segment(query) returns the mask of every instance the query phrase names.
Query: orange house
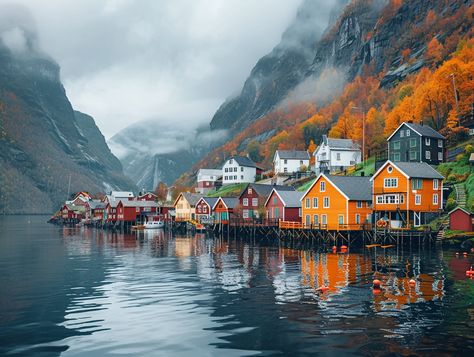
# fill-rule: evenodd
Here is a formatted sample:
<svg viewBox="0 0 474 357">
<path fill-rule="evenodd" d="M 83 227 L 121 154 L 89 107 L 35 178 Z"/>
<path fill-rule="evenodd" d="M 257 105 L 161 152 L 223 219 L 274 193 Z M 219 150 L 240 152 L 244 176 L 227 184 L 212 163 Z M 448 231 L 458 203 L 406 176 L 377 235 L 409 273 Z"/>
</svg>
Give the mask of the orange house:
<svg viewBox="0 0 474 357">
<path fill-rule="evenodd" d="M 372 196 L 370 177 L 350 176 L 336 176 L 320 174 L 303 196 L 301 200 L 302 202 L 302 213 L 303 225 L 307 228 L 334 230 L 361 230 L 364 224 L 371 222 L 372 209 L 371 206 Z"/>
<path fill-rule="evenodd" d="M 219 197 L 212 208 L 215 218 L 217 222 L 226 224 L 229 223 L 229 220 L 233 214 L 235 208 L 239 202 L 239 198 L 229 197 Z"/>
<path fill-rule="evenodd" d="M 373 184 L 373 202 L 375 217 L 378 226 L 382 221 L 392 228 L 408 228 L 412 225 L 416 227 L 428 222 L 443 208 L 443 176 L 428 164 L 424 162 L 395 162 L 387 161 L 373 176 L 371 180 Z"/>
</svg>

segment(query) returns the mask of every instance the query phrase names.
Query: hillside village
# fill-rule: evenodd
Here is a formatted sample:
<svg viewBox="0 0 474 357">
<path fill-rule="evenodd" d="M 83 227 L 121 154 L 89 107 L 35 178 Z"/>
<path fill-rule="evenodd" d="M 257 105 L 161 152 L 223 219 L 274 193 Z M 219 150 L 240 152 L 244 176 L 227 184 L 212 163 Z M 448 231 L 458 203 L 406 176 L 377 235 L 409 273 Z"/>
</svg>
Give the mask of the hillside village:
<svg viewBox="0 0 474 357">
<path fill-rule="evenodd" d="M 200 168 L 197 174 L 197 180 L 192 191 L 175 192 L 175 199 L 171 202 L 171 191 L 158 193 L 142 192 L 136 196 L 131 192 L 113 192 L 99 199 L 92 199 L 86 192 L 80 192 L 57 212 L 54 219 L 67 224 L 83 224 L 112 229 L 128 230 L 150 221 L 164 221 L 170 224 L 183 222 L 201 230 L 219 225 L 258 223 L 264 226 L 320 231 L 411 230 L 429 226 L 443 238 L 446 231 L 472 231 L 472 214 L 467 202 L 472 202 L 471 191 L 466 192 L 464 183 L 457 183 L 459 167 L 470 173 L 474 158 L 474 146 L 468 145 L 448 150 L 445 137 L 429 126 L 405 121 L 387 138 L 387 149 L 370 158 L 358 142 L 351 139 L 331 138 L 324 134 L 318 147 L 312 152 L 297 150 L 276 150 L 272 170 L 266 170 L 245 156 L 228 157 L 220 169 Z M 470 178 L 468 173 L 460 178 L 465 180 Z M 471 225 L 465 224 L 467 214 Z M 460 200 L 469 195 L 469 200 Z"/>
</svg>

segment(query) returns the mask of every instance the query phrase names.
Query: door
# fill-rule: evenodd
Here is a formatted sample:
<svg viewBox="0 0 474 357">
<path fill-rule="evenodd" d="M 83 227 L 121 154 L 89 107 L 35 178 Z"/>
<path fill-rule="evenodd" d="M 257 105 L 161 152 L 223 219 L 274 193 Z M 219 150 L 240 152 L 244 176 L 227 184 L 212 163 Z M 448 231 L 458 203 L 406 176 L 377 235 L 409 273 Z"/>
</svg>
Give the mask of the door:
<svg viewBox="0 0 474 357">
<path fill-rule="evenodd" d="M 421 213 L 419 212 L 414 212 L 414 226 L 417 227 L 421 226 Z"/>
</svg>

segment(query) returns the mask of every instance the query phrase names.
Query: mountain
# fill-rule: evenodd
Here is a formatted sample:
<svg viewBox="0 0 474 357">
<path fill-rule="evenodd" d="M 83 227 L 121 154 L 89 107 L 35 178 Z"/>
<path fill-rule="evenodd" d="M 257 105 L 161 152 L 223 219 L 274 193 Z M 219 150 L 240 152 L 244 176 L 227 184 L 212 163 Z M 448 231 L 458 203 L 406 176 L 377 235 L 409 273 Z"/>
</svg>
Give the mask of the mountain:
<svg viewBox="0 0 474 357">
<path fill-rule="evenodd" d="M 203 129 L 191 130 L 176 123 L 172 127 L 162 124 L 157 120 L 149 120 L 136 123 L 122 130 L 110 139 L 108 143 L 113 150 L 119 157 L 123 165 L 125 174 L 141 189 L 152 190 L 161 182 L 171 185 L 181 174 L 187 170 L 201 158 L 208 153 L 214 139 Z"/>
<path fill-rule="evenodd" d="M 348 137 L 361 142 L 362 136 L 362 112 L 366 118 L 366 143 L 369 151 L 383 149 L 386 135 L 403 120 L 423 121 L 441 131 L 451 140 L 456 141 L 464 132 L 460 129 L 453 129 L 457 117 L 466 116 L 472 107 L 472 86 L 470 50 L 474 21 L 474 6 L 472 0 L 434 1 L 406 0 L 353 0 L 345 4 L 339 1 L 331 15 L 327 29 L 320 33 L 317 13 L 321 2 L 308 0 L 303 2 L 295 20 L 272 52 L 258 60 L 239 95 L 223 103 L 211 121 L 211 129 L 231 128 L 231 135 L 227 142 L 213 150 L 191 169 L 190 173 L 199 168 L 219 165 L 224 157 L 234 154 L 245 154 L 250 144 L 254 157 L 260 157 L 259 163 L 269 166 L 276 149 L 306 149 L 321 140 L 321 135 L 329 133 L 332 137 Z M 458 94 L 454 97 L 451 76 L 455 77 Z M 180 180 L 179 186 L 189 186 L 193 182 Z M 300 26 L 308 31 L 293 31 Z M 192 174 L 182 176 L 192 179 Z"/>
<path fill-rule="evenodd" d="M 0 39 L 0 213 L 8 214 L 21 213 L 51 213 L 67 196 L 69 187 L 71 192 L 85 190 L 94 193 L 114 189 L 129 189 L 135 186 L 123 175 L 121 163 L 111 152 L 92 117 L 73 110 L 60 79 L 60 69 L 57 63 L 39 49 L 33 35 L 17 27 L 9 32 L 2 32 Z M 10 36 L 12 31 L 16 31 L 15 36 Z"/>
</svg>

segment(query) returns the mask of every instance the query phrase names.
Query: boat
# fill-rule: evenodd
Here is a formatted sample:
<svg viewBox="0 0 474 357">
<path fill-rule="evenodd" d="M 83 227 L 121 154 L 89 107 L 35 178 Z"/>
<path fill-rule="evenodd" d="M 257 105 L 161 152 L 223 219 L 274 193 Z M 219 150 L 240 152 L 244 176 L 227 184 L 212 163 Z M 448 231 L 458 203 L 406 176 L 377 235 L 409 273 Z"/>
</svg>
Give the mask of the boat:
<svg viewBox="0 0 474 357">
<path fill-rule="evenodd" d="M 149 221 L 144 224 L 144 228 L 147 229 L 157 229 L 164 228 L 164 222 L 160 220 L 158 221 Z"/>
</svg>

